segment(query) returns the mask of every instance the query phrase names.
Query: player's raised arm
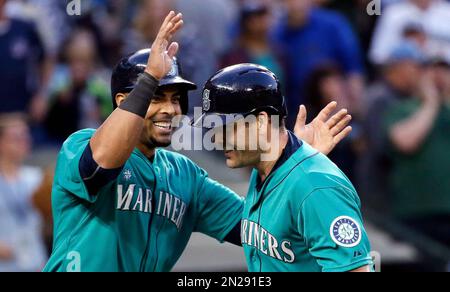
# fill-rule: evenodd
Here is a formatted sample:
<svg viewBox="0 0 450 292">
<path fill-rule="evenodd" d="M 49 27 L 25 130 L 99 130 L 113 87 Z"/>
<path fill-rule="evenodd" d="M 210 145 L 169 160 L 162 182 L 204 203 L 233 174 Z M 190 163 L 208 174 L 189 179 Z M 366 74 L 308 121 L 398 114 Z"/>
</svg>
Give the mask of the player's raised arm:
<svg viewBox="0 0 450 292">
<path fill-rule="evenodd" d="M 170 70 L 172 66 L 172 59 L 176 54 L 178 50 L 178 45 L 176 42 L 169 44 L 173 36 L 183 25 L 182 15 L 171 11 L 166 17 L 152 46 L 152 53 L 150 55 L 145 73 L 141 76 L 135 88 L 119 106 L 109 117 L 95 133 L 90 142 L 93 157 L 98 166 L 105 169 L 115 169 L 123 166 L 128 159 L 137 144 L 144 126 L 144 120 L 154 94 L 158 86 L 159 80 L 165 76 Z"/>
</svg>

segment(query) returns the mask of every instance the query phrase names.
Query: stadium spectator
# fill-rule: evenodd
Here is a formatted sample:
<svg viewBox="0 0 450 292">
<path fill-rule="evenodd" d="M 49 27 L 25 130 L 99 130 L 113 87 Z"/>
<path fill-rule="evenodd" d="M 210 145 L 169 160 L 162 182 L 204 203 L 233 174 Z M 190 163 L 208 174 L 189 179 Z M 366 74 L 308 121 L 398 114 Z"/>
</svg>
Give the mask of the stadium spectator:
<svg viewBox="0 0 450 292">
<path fill-rule="evenodd" d="M 92 33 L 82 30 L 74 32 L 67 44 L 65 54 L 68 70 L 64 70 L 65 66 L 60 66 L 54 79 L 50 101 L 49 109 L 45 124 L 48 133 L 51 139 L 59 143 L 63 142 L 70 134 L 82 128 L 97 128 L 105 118 L 109 115 L 112 110 L 110 103 L 110 94 L 108 84 L 104 73 L 99 63 L 94 39 Z"/>
<path fill-rule="evenodd" d="M 100 57 L 105 65 L 112 68 L 123 55 L 123 47 L 130 37 L 124 33 L 129 31 L 128 27 L 131 19 L 132 12 L 136 5 L 135 1 L 121 0 L 115 0 L 113 1 L 96 1 L 91 4 L 90 13 L 96 30 L 98 31 L 99 49 L 102 52 Z"/>
<path fill-rule="evenodd" d="M 35 121 L 41 121 L 45 114 L 45 93 L 46 87 L 51 71 L 50 63 L 46 56 L 43 44 L 34 25 L 17 19 L 8 17 L 5 11 L 5 7 L 7 0 L 0 0 L 0 86 L 1 90 L 0 97 L 0 113 L 15 112 L 29 112 Z"/>
<path fill-rule="evenodd" d="M 346 86 L 345 75 L 336 65 L 331 64 L 318 67 L 311 75 L 305 85 L 305 105 L 308 110 L 309 119 L 315 117 L 325 105 L 333 101 L 337 101 L 340 108 L 349 108 L 350 102 L 348 89 Z M 353 130 L 352 135 L 344 141 L 339 144 L 329 156 L 331 160 L 337 164 L 345 173 L 351 179 L 353 179 L 354 173 L 354 168 L 357 156 L 357 151 L 359 142 L 358 127 L 359 124 L 355 119 L 352 124 Z"/>
<path fill-rule="evenodd" d="M 350 22 L 354 31 L 357 34 L 361 47 L 366 53 L 370 47 L 373 33 L 378 17 L 377 15 L 368 16 L 368 8 L 371 12 L 372 9 L 383 8 L 389 4 L 385 0 L 381 0 L 381 5 L 378 5 L 376 1 L 368 0 L 349 0 L 345 1 L 339 0 L 317 0 L 322 7 L 342 13 Z M 371 80 L 374 78 L 375 73 L 369 61 L 367 54 L 364 54 L 365 67 L 367 68 L 366 75 L 370 74 L 367 78 Z M 378 13 L 382 11 L 374 11 Z"/>
<path fill-rule="evenodd" d="M 39 188 L 35 192 L 33 198 L 33 204 L 40 212 L 43 222 L 43 237 L 47 253 L 47 254 L 51 254 L 52 250 L 53 240 L 53 218 L 51 202 L 51 194 L 54 176 L 54 166 L 49 167 L 47 166 L 44 173 L 43 180 Z"/>
<path fill-rule="evenodd" d="M 247 2 L 242 7 L 240 13 L 240 20 L 239 35 L 231 49 L 221 58 L 220 69 L 228 66 L 241 63 L 255 63 L 266 67 L 276 74 L 284 85 L 284 76 L 283 59 L 281 50 L 274 48 L 269 39 L 269 34 L 272 21 L 272 15 L 269 6 L 262 3 L 253 1 Z"/>
<path fill-rule="evenodd" d="M 449 62 L 441 57 L 436 57 L 436 58 L 430 61 L 430 65 L 433 69 L 432 72 L 434 80 L 435 80 L 437 89 L 442 96 L 447 97 L 447 102 L 450 97 L 450 62 Z"/>
<path fill-rule="evenodd" d="M 200 86 L 197 90 L 190 93 L 190 102 L 192 106 L 200 107 L 202 104 L 201 99 L 202 95 L 201 90 L 202 84 L 213 74 L 219 69 L 219 64 L 220 58 L 225 52 L 231 48 L 232 40 L 229 35 L 230 26 L 237 18 L 238 9 L 236 8 L 235 1 L 225 0 L 211 0 L 207 1 L 201 0 L 175 0 L 175 6 L 177 10 L 183 13 L 183 18 L 185 22 L 183 29 L 180 33 L 179 40 L 181 49 L 178 54 L 183 70 L 183 75 Z"/>
<path fill-rule="evenodd" d="M 56 56 L 66 35 L 70 33 L 70 19 L 66 13 L 66 2 L 58 0 L 9 0 L 6 9 L 8 15 L 14 18 L 34 22 L 43 42 L 46 52 L 51 56 Z"/>
<path fill-rule="evenodd" d="M 370 58 L 373 63 L 378 65 L 384 63 L 393 49 L 401 43 L 404 39 L 405 30 L 411 26 L 422 27 L 427 36 L 427 42 L 425 48 L 427 55 L 431 57 L 437 55 L 446 54 L 447 60 L 450 60 L 450 31 L 449 27 L 450 11 L 450 2 L 442 0 L 408 0 L 397 3 L 391 5 L 384 10 L 376 27 L 370 52 Z"/>
<path fill-rule="evenodd" d="M 0 271 L 39 271 L 46 262 L 46 254 L 41 232 L 43 227 L 40 215 L 32 203 L 33 194 L 40 184 L 42 179 L 42 174 L 40 170 L 35 168 L 24 166 L 23 161 L 28 156 L 30 149 L 30 137 L 28 127 L 23 117 L 18 114 L 11 113 L 0 115 Z"/>
<path fill-rule="evenodd" d="M 288 102 L 290 110 L 295 109 L 304 101 L 301 90 L 312 72 L 318 67 L 327 63 L 336 63 L 345 74 L 346 81 L 350 90 L 351 112 L 355 114 L 359 112 L 359 103 L 364 88 L 362 58 L 358 41 L 348 22 L 338 13 L 320 8 L 314 7 L 312 0 L 283 0 L 286 16 L 281 18 L 279 26 L 275 30 L 275 40 L 283 46 L 287 54 Z M 293 114 L 287 125 L 292 126 L 294 118 Z"/>
<path fill-rule="evenodd" d="M 127 35 L 126 40 L 124 43 L 124 48 L 123 55 L 126 55 L 147 47 L 154 39 L 158 33 L 159 23 L 162 23 L 168 11 L 173 10 L 174 8 L 173 0 L 144 0 L 139 2 L 136 10 L 136 14 L 133 20 L 132 27 L 124 33 Z"/>
<path fill-rule="evenodd" d="M 450 247 L 450 184 L 448 177 L 450 170 L 450 156 L 448 152 L 450 148 L 450 97 L 447 92 L 450 85 L 450 69 L 447 63 L 438 62 L 430 65 L 419 83 L 419 91 L 414 98 L 399 101 L 390 106 L 383 121 L 386 135 L 390 145 L 386 151 L 392 155 L 392 170 L 389 176 L 389 183 L 395 215 L 410 226 L 438 241 Z"/>
<path fill-rule="evenodd" d="M 424 58 L 420 49 L 413 42 L 404 42 L 394 49 L 385 65 L 381 69 L 382 75 L 379 81 L 369 87 L 366 94 L 365 99 L 367 105 L 365 111 L 363 125 L 363 131 L 366 143 L 366 148 L 365 153 L 361 158 L 360 164 L 361 168 L 361 176 L 359 179 L 359 185 L 363 188 L 363 192 L 367 198 L 373 199 L 372 206 L 378 205 L 377 207 L 386 208 L 387 191 L 387 176 L 389 172 L 391 163 L 389 154 L 387 156 L 387 142 L 384 138 L 382 123 L 384 115 L 387 109 L 397 102 L 404 100 L 411 100 L 417 91 L 417 81 L 422 77 Z"/>
</svg>

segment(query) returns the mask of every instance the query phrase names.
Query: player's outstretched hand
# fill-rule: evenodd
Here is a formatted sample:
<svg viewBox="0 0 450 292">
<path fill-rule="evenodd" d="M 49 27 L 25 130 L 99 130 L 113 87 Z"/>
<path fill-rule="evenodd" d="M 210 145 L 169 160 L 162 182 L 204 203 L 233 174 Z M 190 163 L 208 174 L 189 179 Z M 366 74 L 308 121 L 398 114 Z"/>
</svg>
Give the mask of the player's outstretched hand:
<svg viewBox="0 0 450 292">
<path fill-rule="evenodd" d="M 181 13 L 177 14 L 172 10 L 166 17 L 151 48 L 151 53 L 147 65 L 146 72 L 159 80 L 168 74 L 172 67 L 172 58 L 177 54 L 179 46 L 178 43 L 174 42 L 170 43 L 175 33 L 180 30 L 183 24 L 182 15 Z"/>
<path fill-rule="evenodd" d="M 295 135 L 309 144 L 323 154 L 328 155 L 343 139 L 349 135 L 352 130 L 351 126 L 348 126 L 352 118 L 346 109 L 340 110 L 339 112 L 332 116 L 331 115 L 337 107 L 337 102 L 331 102 L 326 106 L 310 124 L 306 125 L 307 115 L 307 111 L 304 105 L 301 105 L 297 117 L 296 124 L 294 130 Z"/>
</svg>

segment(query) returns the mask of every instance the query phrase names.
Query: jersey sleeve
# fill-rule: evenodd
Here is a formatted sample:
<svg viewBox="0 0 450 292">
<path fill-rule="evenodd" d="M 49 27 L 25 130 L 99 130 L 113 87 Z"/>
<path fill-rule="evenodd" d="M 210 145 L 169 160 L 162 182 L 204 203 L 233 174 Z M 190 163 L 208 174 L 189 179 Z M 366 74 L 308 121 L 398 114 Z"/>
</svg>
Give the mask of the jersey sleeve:
<svg viewBox="0 0 450 292">
<path fill-rule="evenodd" d="M 341 272 L 350 271 L 364 266 L 373 264 L 370 255 L 370 244 L 363 223 L 362 217 L 360 212 L 359 199 L 352 190 L 342 187 L 327 188 L 314 191 L 304 200 L 300 208 L 298 216 L 298 230 L 308 247 L 310 253 L 317 261 L 324 272 Z"/>
<path fill-rule="evenodd" d="M 242 219 L 243 209 L 244 204 L 243 199 L 228 188 L 211 179 L 204 170 L 200 170 L 200 177 L 197 188 L 197 220 L 195 226 L 194 231 L 203 233 L 216 239 L 223 243 L 225 238 Z"/>
<path fill-rule="evenodd" d="M 77 197 L 90 203 L 95 203 L 97 196 L 94 194 L 90 194 L 80 174 L 79 165 L 80 160 L 94 132 L 95 131 L 89 132 L 85 130 L 76 133 L 69 137 L 63 145 L 58 157 L 55 174 L 55 182 L 57 186 Z"/>
</svg>

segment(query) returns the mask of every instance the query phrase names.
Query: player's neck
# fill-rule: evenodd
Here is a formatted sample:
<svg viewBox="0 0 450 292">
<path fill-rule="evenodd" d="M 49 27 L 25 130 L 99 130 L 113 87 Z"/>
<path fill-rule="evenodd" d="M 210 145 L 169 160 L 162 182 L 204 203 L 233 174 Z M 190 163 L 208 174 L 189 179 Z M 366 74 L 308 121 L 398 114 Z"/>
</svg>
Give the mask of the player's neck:
<svg viewBox="0 0 450 292">
<path fill-rule="evenodd" d="M 145 156 L 150 160 L 152 160 L 155 154 L 156 150 L 156 148 L 150 148 L 141 143 L 137 145 L 137 147 L 144 155 Z"/>
<path fill-rule="evenodd" d="M 270 149 L 270 151 L 277 151 L 275 158 L 267 161 L 262 159 L 257 163 L 255 167 L 258 172 L 261 182 L 264 182 L 265 180 L 269 175 L 277 162 L 281 156 L 288 142 L 289 136 L 287 131 L 285 130 L 284 130 L 280 132 L 278 139 L 278 146 L 279 147 Z M 274 145 L 274 142 L 270 144 Z M 260 159 L 262 156 L 261 154 Z"/>
</svg>

